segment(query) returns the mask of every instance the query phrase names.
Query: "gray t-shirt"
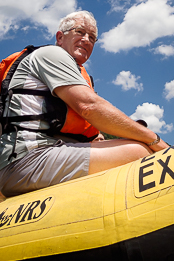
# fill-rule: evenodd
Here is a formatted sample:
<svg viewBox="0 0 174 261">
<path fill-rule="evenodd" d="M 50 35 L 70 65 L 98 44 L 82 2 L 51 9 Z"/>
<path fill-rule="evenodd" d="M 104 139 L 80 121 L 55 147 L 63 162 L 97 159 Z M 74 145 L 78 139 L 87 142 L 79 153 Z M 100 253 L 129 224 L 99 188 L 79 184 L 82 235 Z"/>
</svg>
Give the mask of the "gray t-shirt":
<svg viewBox="0 0 174 261">
<path fill-rule="evenodd" d="M 90 87 L 84 78 L 83 78 L 73 57 L 60 47 L 56 46 L 46 46 L 38 49 L 22 60 L 17 69 L 11 81 L 9 88 L 18 88 L 38 90 L 50 90 L 53 96 L 54 94 L 54 89 L 61 86 L 74 85 L 84 85 Z M 0 169 L 1 169 L 10 163 L 26 155 L 31 150 L 40 146 L 51 145 L 57 140 L 40 132 L 25 131 L 18 131 L 15 150 L 17 153 L 17 158 L 12 157 L 10 161 L 7 160 L 12 151 L 15 141 L 15 132 L 2 135 L 0 141 Z M 44 97 L 40 96 L 13 94 L 9 107 L 8 116 L 25 115 L 36 115 L 44 113 L 47 111 L 45 106 Z M 39 121 L 31 121 L 16 123 L 14 124 L 31 129 L 49 129 L 49 122 L 37 120 Z M 5 114 L 6 116 L 6 109 Z"/>
</svg>

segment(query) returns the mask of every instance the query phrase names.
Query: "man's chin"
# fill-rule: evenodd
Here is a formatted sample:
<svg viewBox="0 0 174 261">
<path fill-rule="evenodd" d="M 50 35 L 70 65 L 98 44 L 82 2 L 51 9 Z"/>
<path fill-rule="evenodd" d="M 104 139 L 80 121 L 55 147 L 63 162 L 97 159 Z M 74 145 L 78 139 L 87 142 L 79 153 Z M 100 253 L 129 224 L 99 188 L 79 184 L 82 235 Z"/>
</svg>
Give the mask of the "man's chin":
<svg viewBox="0 0 174 261">
<path fill-rule="evenodd" d="M 80 64 L 81 64 L 85 63 L 88 59 L 88 57 L 83 55 L 79 55 L 75 57 L 76 62 Z"/>
</svg>

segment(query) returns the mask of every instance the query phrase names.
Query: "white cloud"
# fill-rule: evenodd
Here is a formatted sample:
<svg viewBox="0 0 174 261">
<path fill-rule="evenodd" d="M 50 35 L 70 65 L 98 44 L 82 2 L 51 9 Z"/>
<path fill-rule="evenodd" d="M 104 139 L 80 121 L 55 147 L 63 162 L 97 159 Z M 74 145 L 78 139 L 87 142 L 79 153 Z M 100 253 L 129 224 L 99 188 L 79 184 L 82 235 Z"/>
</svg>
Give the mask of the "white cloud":
<svg viewBox="0 0 174 261">
<path fill-rule="evenodd" d="M 174 80 L 170 82 L 168 82 L 165 84 L 164 95 L 167 100 L 169 100 L 173 98 L 174 98 Z"/>
<path fill-rule="evenodd" d="M 20 0 L 15 1 L 13 0 L 0 0 L 0 40 L 2 40 L 10 30 L 15 30 L 23 27 L 22 22 L 28 19 L 33 25 L 38 27 L 43 26 L 47 29 L 48 33 L 47 37 L 51 37 L 55 34 L 58 27 L 59 22 L 61 18 L 71 12 L 75 11 L 76 7 L 76 0 L 67 0 L 62 2 L 62 0 L 38 0 L 40 1 L 32 0 L 28 1 Z"/>
<path fill-rule="evenodd" d="M 155 53 L 153 54 L 160 54 L 166 56 L 164 57 L 174 56 L 174 47 L 171 45 L 161 45 L 156 48 L 151 50 Z"/>
<path fill-rule="evenodd" d="M 123 11 L 128 4 L 130 4 L 131 0 L 108 0 L 109 4 L 110 2 L 111 8 L 111 9 L 109 13 L 112 12 L 116 12 Z"/>
<path fill-rule="evenodd" d="M 116 27 L 107 32 L 103 33 L 99 42 L 101 43 L 101 47 L 108 51 L 116 53 L 122 50 L 129 50 L 135 47 L 143 47 L 148 45 L 155 40 L 160 37 L 169 36 L 174 35 L 174 14 L 173 16 L 174 11 L 174 7 L 170 6 L 168 0 L 147 0 L 149 1 L 144 1 L 136 4 L 131 7 L 127 12 L 122 23 L 117 25 Z"/>
<path fill-rule="evenodd" d="M 174 129 L 172 123 L 170 124 L 166 124 L 166 123 L 163 119 L 164 111 L 165 110 L 158 105 L 157 105 L 150 103 L 143 103 L 142 105 L 138 105 L 136 110 L 135 113 L 130 116 L 133 120 L 136 120 L 141 119 L 147 122 L 148 126 L 148 128 L 155 132 L 161 133 L 165 134 L 170 132 Z"/>
<path fill-rule="evenodd" d="M 138 91 L 143 91 L 143 85 L 144 84 L 136 82 L 142 77 L 138 76 L 137 77 L 134 75 L 130 73 L 132 72 L 128 71 L 123 71 L 119 73 L 116 78 L 113 82 L 115 85 L 120 85 L 122 86 L 122 90 L 127 91 L 131 89 L 136 89 Z"/>
<path fill-rule="evenodd" d="M 31 28 L 28 26 L 24 26 L 26 27 L 20 28 L 22 29 L 20 30 L 27 31 Z"/>
</svg>

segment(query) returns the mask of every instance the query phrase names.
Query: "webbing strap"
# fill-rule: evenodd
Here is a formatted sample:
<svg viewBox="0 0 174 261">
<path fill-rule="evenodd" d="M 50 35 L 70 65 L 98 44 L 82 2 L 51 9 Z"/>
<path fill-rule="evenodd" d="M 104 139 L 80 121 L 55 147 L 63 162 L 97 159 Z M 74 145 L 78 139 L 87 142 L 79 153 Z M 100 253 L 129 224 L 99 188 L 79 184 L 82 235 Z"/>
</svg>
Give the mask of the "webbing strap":
<svg viewBox="0 0 174 261">
<path fill-rule="evenodd" d="M 6 119 L 8 122 L 8 123 L 15 122 L 28 121 L 43 120 L 48 119 L 53 117 L 51 117 L 53 113 L 54 112 L 47 112 L 49 113 L 45 113 L 36 115 L 22 115 L 6 117 L 2 118 L 2 123 L 6 123 Z"/>
<path fill-rule="evenodd" d="M 23 89 L 11 89 L 13 93 L 13 94 L 17 94 L 30 95 L 44 96 L 51 95 L 51 92 L 48 90 L 39 90 Z"/>
<path fill-rule="evenodd" d="M 8 116 L 2 117 L 1 121 L 4 125 L 5 123 L 5 128 L 9 123 L 14 122 L 37 120 L 42 120 L 50 118 L 52 116 L 53 112 L 47 112 L 49 113 L 45 113 L 37 115 L 24 115 L 12 116 Z M 44 96 L 51 96 L 51 92 L 48 90 L 40 90 L 22 89 L 11 89 L 8 91 L 9 97 L 9 101 L 11 101 L 12 95 L 15 94 L 31 95 Z"/>
</svg>

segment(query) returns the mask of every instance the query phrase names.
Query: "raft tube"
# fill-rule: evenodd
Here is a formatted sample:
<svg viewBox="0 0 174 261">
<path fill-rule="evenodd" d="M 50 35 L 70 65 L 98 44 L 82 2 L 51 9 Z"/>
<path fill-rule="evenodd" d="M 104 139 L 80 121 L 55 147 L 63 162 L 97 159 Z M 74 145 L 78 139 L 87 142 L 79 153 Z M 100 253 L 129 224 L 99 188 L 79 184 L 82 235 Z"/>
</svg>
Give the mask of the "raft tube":
<svg viewBox="0 0 174 261">
<path fill-rule="evenodd" d="M 147 157 L 122 166 L 47 188 L 40 190 L 9 198 L 3 199 L 0 205 L 0 261 L 19 260 L 111 260 L 149 260 L 174 260 L 174 147 L 170 147 L 169 149 L 161 151 Z"/>
</svg>

